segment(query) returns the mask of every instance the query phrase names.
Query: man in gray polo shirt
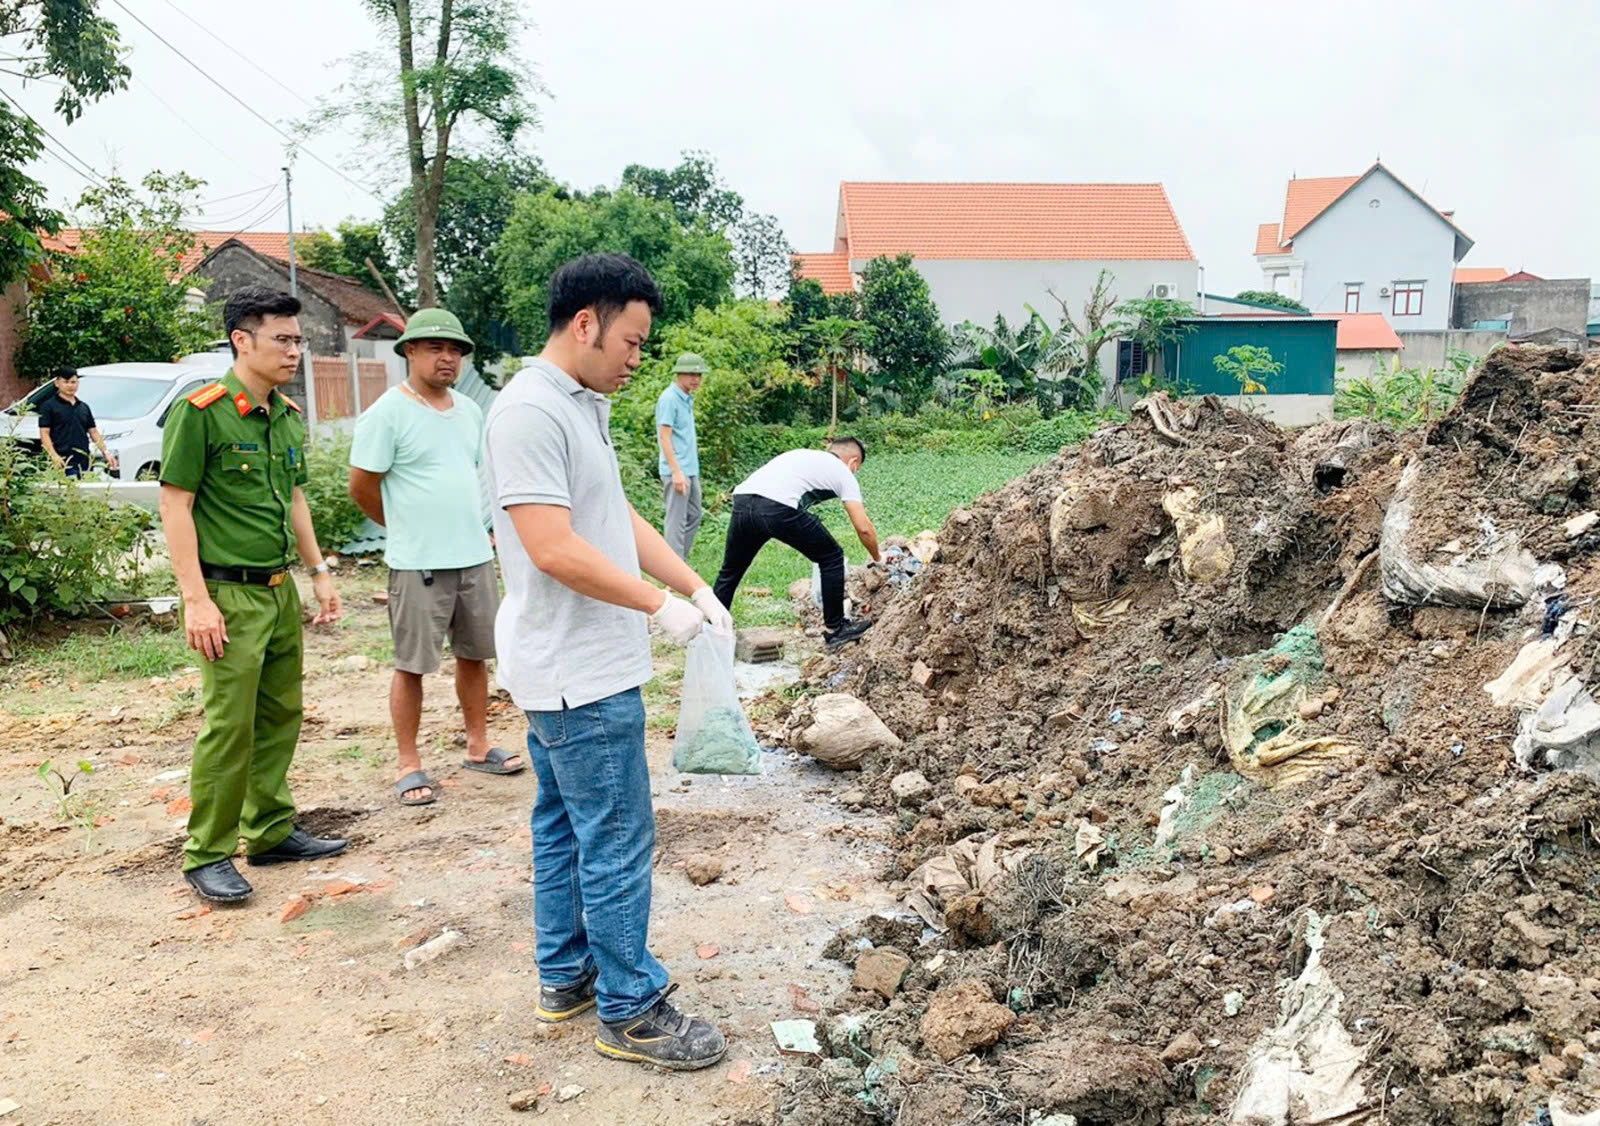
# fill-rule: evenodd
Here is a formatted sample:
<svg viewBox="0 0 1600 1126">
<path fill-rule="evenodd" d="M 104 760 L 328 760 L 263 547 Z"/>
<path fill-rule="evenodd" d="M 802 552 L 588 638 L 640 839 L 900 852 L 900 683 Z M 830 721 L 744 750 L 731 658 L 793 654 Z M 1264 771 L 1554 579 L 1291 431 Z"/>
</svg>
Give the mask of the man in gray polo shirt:
<svg viewBox="0 0 1600 1126">
<path fill-rule="evenodd" d="M 709 1066 L 722 1058 L 727 1045 L 720 1031 L 673 1008 L 667 972 L 647 947 L 655 834 L 645 742 L 645 712 L 639 688 L 653 676 L 647 618 L 678 644 L 687 644 L 705 627 L 731 634 L 732 619 L 707 585 L 626 502 L 609 432 L 610 394 L 625 386 L 637 366 L 662 296 L 647 269 L 624 254 L 591 254 L 565 264 L 551 278 L 546 346 L 499 395 L 486 420 L 485 447 L 495 500 L 494 524 L 506 591 L 495 625 L 499 680 L 529 717 L 528 749 L 539 783 L 532 824 L 540 1020 L 561 1021 L 598 1007 L 597 1051 L 609 1057 L 685 1070 Z M 691 601 L 643 581 L 640 568 Z"/>
</svg>

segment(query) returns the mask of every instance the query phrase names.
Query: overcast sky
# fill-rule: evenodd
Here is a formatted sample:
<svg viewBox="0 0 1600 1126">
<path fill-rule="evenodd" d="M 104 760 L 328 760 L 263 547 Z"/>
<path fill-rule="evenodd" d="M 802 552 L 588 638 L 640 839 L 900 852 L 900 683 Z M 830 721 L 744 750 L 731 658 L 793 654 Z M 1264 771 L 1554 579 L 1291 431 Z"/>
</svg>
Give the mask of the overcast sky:
<svg viewBox="0 0 1600 1126">
<path fill-rule="evenodd" d="M 810 0 L 806 3 L 613 1 L 598 5 L 530 3 L 525 52 L 550 90 L 528 143 L 555 176 L 582 187 L 613 182 L 630 161 L 670 167 L 682 149 L 707 149 L 752 210 L 776 212 L 797 250 L 830 249 L 839 180 L 1162 181 L 1215 292 L 1231 293 L 1260 283 L 1252 252 L 1256 224 L 1279 217 L 1288 177 L 1357 174 L 1378 157 L 1477 241 L 1464 264 L 1527 269 L 1547 277 L 1600 276 L 1600 227 L 1593 204 L 1600 179 L 1600 94 L 1590 55 L 1599 18 L 1584 0 L 1411 2 L 1348 0 L 1341 4 L 1120 2 Z M 202 227 L 280 229 L 282 142 L 108 0 L 100 0 L 129 45 L 135 84 L 68 126 L 49 114 L 52 89 L 0 79 L 68 148 L 98 171 L 186 170 L 207 180 Z M 209 36 L 185 12 L 311 102 L 340 81 L 340 59 L 373 39 L 359 0 L 122 0 L 136 14 L 268 118 L 288 124 L 308 108 Z M 295 227 L 377 215 L 380 203 L 303 154 L 295 164 Z M 60 205 L 75 200 L 84 178 L 54 158 L 36 165 Z M 323 136 L 309 148 L 362 180 L 349 137 Z"/>
</svg>

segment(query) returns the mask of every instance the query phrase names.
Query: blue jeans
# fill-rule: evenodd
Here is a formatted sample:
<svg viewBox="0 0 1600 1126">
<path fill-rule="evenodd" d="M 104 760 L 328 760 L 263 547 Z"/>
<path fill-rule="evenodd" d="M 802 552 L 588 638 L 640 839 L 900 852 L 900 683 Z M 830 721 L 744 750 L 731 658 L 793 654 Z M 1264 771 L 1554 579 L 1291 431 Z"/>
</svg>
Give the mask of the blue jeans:
<svg viewBox="0 0 1600 1126">
<path fill-rule="evenodd" d="M 536 957 L 543 985 L 570 985 L 597 967 L 597 1015 L 604 1021 L 629 1020 L 653 1006 L 668 984 L 669 974 L 647 947 L 655 831 L 645 744 L 645 711 L 640 690 L 634 689 L 576 708 L 528 712 L 528 746 L 539 787 L 532 813 Z"/>
</svg>

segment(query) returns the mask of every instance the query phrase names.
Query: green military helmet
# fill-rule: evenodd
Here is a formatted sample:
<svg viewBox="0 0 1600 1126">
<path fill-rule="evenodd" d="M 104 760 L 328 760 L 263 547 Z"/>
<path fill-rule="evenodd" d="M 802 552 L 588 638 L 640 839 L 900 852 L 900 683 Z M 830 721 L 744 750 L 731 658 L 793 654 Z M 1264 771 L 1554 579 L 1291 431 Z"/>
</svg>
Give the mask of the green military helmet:
<svg viewBox="0 0 1600 1126">
<path fill-rule="evenodd" d="M 428 308 L 419 310 L 410 317 L 403 333 L 394 343 L 396 353 L 404 355 L 403 345 L 409 341 L 428 339 L 452 341 L 462 346 L 464 353 L 470 354 L 474 346 L 471 338 L 467 336 L 457 316 L 443 308 Z"/>
<path fill-rule="evenodd" d="M 708 370 L 708 366 L 703 358 L 696 353 L 686 352 L 679 355 L 673 370 L 674 375 L 689 374 L 705 375 Z"/>
</svg>

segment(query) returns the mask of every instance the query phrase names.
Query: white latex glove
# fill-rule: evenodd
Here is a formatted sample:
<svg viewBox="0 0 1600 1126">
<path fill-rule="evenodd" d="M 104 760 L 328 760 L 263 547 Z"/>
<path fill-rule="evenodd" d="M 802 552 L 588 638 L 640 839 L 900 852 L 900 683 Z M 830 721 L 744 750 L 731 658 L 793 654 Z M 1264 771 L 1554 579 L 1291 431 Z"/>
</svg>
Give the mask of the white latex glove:
<svg viewBox="0 0 1600 1126">
<path fill-rule="evenodd" d="M 692 603 L 701 610 L 713 631 L 725 636 L 731 636 L 734 628 L 731 613 L 716 597 L 711 587 L 706 586 L 696 590 L 692 596 Z"/>
<path fill-rule="evenodd" d="M 669 637 L 678 644 L 686 646 L 696 637 L 707 620 L 704 612 L 697 606 L 669 592 L 660 608 L 651 616 L 651 620 Z"/>
</svg>

